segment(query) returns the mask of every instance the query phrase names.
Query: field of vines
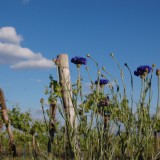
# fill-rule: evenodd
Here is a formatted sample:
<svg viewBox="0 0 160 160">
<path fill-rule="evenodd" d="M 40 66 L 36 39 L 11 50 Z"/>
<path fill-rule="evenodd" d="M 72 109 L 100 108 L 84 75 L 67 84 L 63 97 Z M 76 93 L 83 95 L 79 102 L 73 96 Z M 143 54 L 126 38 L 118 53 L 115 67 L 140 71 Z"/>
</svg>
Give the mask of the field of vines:
<svg viewBox="0 0 160 160">
<path fill-rule="evenodd" d="M 62 54 L 53 59 L 57 70 L 57 74 L 49 76 L 50 83 L 48 84 L 48 88 L 44 89 L 45 93 L 48 97 L 49 109 L 45 110 L 44 103 L 45 101 L 42 97 L 39 101 L 42 111 L 42 120 L 35 120 L 31 115 L 31 111 L 22 112 L 20 106 L 16 106 L 8 111 L 5 100 L 5 92 L 0 88 L 0 160 L 8 160 L 12 159 L 17 160 L 156 160 L 160 159 L 160 142 L 159 138 L 160 130 L 160 71 L 155 64 L 151 65 L 140 65 L 132 71 L 126 62 L 122 68 L 112 52 L 110 56 L 114 63 L 113 64 L 119 74 L 120 83 L 105 67 L 100 67 L 97 61 L 91 55 L 87 54 L 86 57 L 74 57 L 68 60 L 68 55 Z M 82 67 L 86 69 L 86 73 L 90 80 L 90 89 L 89 94 L 84 94 Z M 77 69 L 77 78 L 75 84 L 71 84 L 70 72 L 68 63 L 73 63 Z M 139 81 L 140 87 L 137 95 L 134 94 L 134 75 Z M 88 60 L 95 65 L 95 73 L 90 73 L 90 69 L 87 65 Z M 157 90 L 152 90 L 152 83 L 153 77 L 156 77 Z M 124 69 L 129 73 L 127 78 L 131 82 L 126 85 L 125 82 Z M 155 106 L 155 111 L 151 113 L 152 107 L 152 98 L 156 99 Z M 92 74 L 96 74 L 96 79 L 92 79 Z M 61 121 L 56 119 L 56 115 L 60 116 Z M 152 97 L 154 91 L 156 97 Z M 127 93 L 129 87 L 131 92 Z"/>
</svg>

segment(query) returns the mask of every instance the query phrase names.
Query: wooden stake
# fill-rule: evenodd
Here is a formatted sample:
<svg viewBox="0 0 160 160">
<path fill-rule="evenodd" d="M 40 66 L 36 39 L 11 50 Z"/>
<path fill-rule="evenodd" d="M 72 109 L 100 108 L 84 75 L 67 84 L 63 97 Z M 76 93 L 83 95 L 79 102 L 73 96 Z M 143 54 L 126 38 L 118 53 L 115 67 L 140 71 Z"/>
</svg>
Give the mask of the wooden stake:
<svg viewBox="0 0 160 160">
<path fill-rule="evenodd" d="M 71 126 L 73 127 L 75 123 L 75 112 L 72 101 L 72 91 L 70 77 L 70 72 L 69 68 L 68 55 L 66 54 L 61 54 L 57 56 L 58 67 L 59 73 L 59 78 L 62 89 L 62 94 L 63 104 L 66 111 L 66 114 L 68 114 Z"/>
<path fill-rule="evenodd" d="M 70 76 L 69 64 L 68 59 L 68 55 L 66 54 L 61 54 L 57 56 L 57 58 L 56 62 L 58 66 L 59 75 L 59 79 L 62 91 L 62 95 L 63 103 L 67 120 L 66 126 L 66 135 L 67 133 L 68 142 L 67 147 L 68 145 L 69 149 L 70 150 L 66 149 L 68 155 L 69 152 L 70 158 L 71 159 L 76 159 L 75 156 L 76 158 L 79 154 L 79 148 L 76 133 L 76 129 L 77 125 L 76 118 L 75 109 L 72 102 L 72 90 Z M 70 134 L 71 132 L 75 134 L 71 136 Z M 69 123 L 71 127 L 68 126 L 68 121 Z"/>
<path fill-rule="evenodd" d="M 6 128 L 6 129 L 8 133 L 10 141 L 10 145 L 13 155 L 14 158 L 16 155 L 16 147 L 14 143 L 13 133 L 12 132 L 10 123 L 9 119 L 8 112 L 5 101 L 4 96 L 3 90 L 1 88 L 0 91 L 0 108 L 2 112 L 2 119 L 5 124 Z"/>
</svg>

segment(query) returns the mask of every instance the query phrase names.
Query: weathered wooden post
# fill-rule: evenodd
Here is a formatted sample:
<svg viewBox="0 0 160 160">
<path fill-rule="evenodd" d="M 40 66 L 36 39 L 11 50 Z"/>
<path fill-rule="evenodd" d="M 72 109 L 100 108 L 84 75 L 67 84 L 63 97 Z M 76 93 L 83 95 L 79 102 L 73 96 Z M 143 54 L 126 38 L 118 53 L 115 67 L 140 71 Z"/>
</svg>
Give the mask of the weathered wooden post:
<svg viewBox="0 0 160 160">
<path fill-rule="evenodd" d="M 49 133 L 48 148 L 48 160 L 53 159 L 52 151 L 52 147 L 55 133 L 55 131 L 56 125 L 55 127 L 56 121 L 56 110 L 57 108 L 56 104 L 56 100 L 54 96 L 53 96 L 55 84 L 56 83 L 58 82 L 52 79 L 54 78 L 51 75 L 50 77 L 50 86 L 51 90 L 49 99 L 48 99 L 50 102 L 50 111 L 49 115 L 50 113 L 49 124 Z"/>
<path fill-rule="evenodd" d="M 58 65 L 59 79 L 61 88 L 62 98 L 64 108 L 65 112 L 66 122 L 65 120 L 66 126 L 66 135 L 67 139 L 66 152 L 68 157 L 69 155 L 69 159 L 75 159 L 76 153 L 74 152 L 78 149 L 76 137 L 76 131 L 75 133 L 76 127 L 76 118 L 75 109 L 72 102 L 72 90 L 70 76 L 69 64 L 68 59 L 68 55 L 66 54 L 61 54 L 57 56 L 56 63 Z"/>
<path fill-rule="evenodd" d="M 56 111 L 57 107 L 56 103 L 57 99 L 53 96 L 55 86 L 57 83 L 58 82 L 52 79 L 54 78 L 50 77 L 51 82 L 50 83 L 51 93 L 49 94 L 51 94 L 49 98 L 50 104 L 50 116 L 49 127 L 49 131 L 51 142 L 52 144 L 53 142 L 55 131 L 56 125 L 55 127 L 56 121 Z"/>
<path fill-rule="evenodd" d="M 7 109 L 4 97 L 4 95 L 3 91 L 0 87 L 0 108 L 2 112 L 2 119 L 5 124 L 7 132 L 8 132 L 10 143 L 10 145 L 12 152 L 14 158 L 16 155 L 16 147 L 14 141 L 13 134 L 12 132 L 10 123 Z"/>
<path fill-rule="evenodd" d="M 70 124 L 73 128 L 75 125 L 75 112 L 72 101 L 72 90 L 70 76 L 69 64 L 68 59 L 68 55 L 66 54 L 61 54 L 57 56 L 57 61 L 58 65 L 59 75 L 60 84 L 62 88 L 62 96 L 64 108 L 66 112 L 66 113 L 69 117 Z"/>
</svg>

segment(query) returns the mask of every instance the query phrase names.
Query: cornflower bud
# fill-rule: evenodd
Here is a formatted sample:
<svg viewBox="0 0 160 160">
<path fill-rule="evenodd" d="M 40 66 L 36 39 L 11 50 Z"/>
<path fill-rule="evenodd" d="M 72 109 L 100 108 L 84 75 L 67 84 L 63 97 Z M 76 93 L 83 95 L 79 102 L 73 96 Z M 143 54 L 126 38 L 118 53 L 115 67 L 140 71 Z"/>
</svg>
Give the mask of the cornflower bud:
<svg viewBox="0 0 160 160">
<path fill-rule="evenodd" d="M 87 72 L 89 69 L 89 67 L 86 67 Z"/>
<path fill-rule="evenodd" d="M 156 71 L 156 75 L 159 76 L 160 76 L 160 69 L 157 69 Z"/>
<path fill-rule="evenodd" d="M 42 97 L 40 100 L 41 105 L 42 104 L 44 104 L 44 99 Z"/>
<path fill-rule="evenodd" d="M 153 69 L 155 66 L 156 68 L 156 64 L 152 64 Z"/>
<path fill-rule="evenodd" d="M 113 57 L 115 55 L 113 53 L 109 53 L 111 54 L 109 55 Z"/>
<path fill-rule="evenodd" d="M 90 57 L 90 54 L 85 55 L 88 57 Z"/>
</svg>

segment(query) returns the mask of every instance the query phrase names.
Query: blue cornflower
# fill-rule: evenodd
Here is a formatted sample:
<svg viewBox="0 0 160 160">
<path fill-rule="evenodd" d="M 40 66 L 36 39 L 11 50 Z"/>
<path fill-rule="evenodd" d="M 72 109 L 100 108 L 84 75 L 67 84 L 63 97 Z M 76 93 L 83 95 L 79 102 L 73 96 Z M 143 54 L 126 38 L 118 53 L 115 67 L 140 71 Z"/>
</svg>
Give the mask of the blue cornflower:
<svg viewBox="0 0 160 160">
<path fill-rule="evenodd" d="M 147 65 L 142 65 L 144 66 L 139 66 L 135 72 L 134 70 L 134 75 L 137 76 L 145 76 L 152 71 L 152 67 Z"/>
<path fill-rule="evenodd" d="M 87 59 L 82 57 L 77 57 L 77 56 L 73 58 L 72 57 L 71 62 L 77 65 L 86 65 L 87 63 Z"/>
<path fill-rule="evenodd" d="M 104 85 L 109 83 L 109 80 L 105 79 L 100 79 L 99 83 L 100 85 Z M 95 84 L 98 84 L 98 81 L 95 81 Z"/>
</svg>

